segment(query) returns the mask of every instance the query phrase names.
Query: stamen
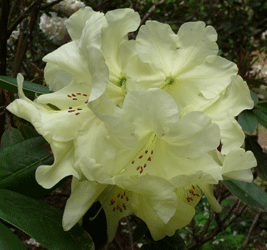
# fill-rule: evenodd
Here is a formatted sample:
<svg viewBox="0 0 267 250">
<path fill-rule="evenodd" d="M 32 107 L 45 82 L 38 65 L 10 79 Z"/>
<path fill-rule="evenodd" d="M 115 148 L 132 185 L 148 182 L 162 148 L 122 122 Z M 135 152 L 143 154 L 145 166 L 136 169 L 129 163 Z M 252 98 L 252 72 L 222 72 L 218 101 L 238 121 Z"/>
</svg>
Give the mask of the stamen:
<svg viewBox="0 0 267 250">
<path fill-rule="evenodd" d="M 91 221 L 95 219 L 98 215 L 102 209 L 103 207 L 101 205 L 101 207 L 98 211 L 94 217 L 90 217 L 89 220 Z"/>
</svg>

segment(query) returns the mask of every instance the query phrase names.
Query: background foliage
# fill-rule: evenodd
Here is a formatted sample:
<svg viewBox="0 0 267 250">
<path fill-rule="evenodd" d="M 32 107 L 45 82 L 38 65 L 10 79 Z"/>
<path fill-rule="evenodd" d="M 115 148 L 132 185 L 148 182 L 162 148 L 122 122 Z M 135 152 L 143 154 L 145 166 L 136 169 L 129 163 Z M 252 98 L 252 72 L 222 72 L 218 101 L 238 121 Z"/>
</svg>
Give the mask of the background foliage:
<svg viewBox="0 0 267 250">
<path fill-rule="evenodd" d="M 145 224 L 137 218 L 132 216 L 122 219 L 115 240 L 107 246 L 102 246 L 102 249 L 161 249 L 194 249 L 263 249 L 267 249 L 267 219 L 266 206 L 267 161 L 265 143 L 259 138 L 267 126 L 266 82 L 267 72 L 267 2 L 263 0 L 183 0 L 84 0 L 83 3 L 97 11 L 105 12 L 119 8 L 133 8 L 140 14 L 143 25 L 148 18 L 170 24 L 175 33 L 184 22 L 201 20 L 215 28 L 218 33 L 219 54 L 237 63 L 240 75 L 248 82 L 255 105 L 254 110 L 244 111 L 239 115 L 238 120 L 246 134 L 245 149 L 253 151 L 259 164 L 254 171 L 254 180 L 258 185 L 246 185 L 240 182 L 225 182 L 216 186 L 215 192 L 224 209 L 220 215 L 214 214 L 204 196 L 197 208 L 196 216 L 189 226 L 181 230 L 172 238 L 166 238 L 157 243 L 153 242 Z M 0 162 L 0 217 L 4 220 L 0 227 L 5 237 L 0 239 L 0 249 L 23 249 L 24 245 L 29 249 L 64 249 L 93 249 L 91 239 L 87 232 L 92 236 L 96 250 L 105 243 L 104 236 L 98 241 L 99 235 L 105 226 L 105 217 L 101 212 L 95 221 L 76 228 L 67 236 L 60 231 L 61 211 L 52 207 L 43 207 L 39 199 L 62 210 L 69 193 L 69 180 L 63 180 L 55 190 L 42 190 L 34 180 L 34 171 L 41 164 L 52 164 L 53 158 L 50 148 L 28 123 L 14 116 L 4 108 L 16 98 L 16 82 L 12 77 L 16 77 L 18 72 L 22 72 L 28 82 L 24 85 L 26 94 L 33 99 L 36 92 L 43 93 L 48 91 L 43 78 L 43 71 L 45 64 L 41 58 L 70 39 L 67 35 L 55 41 L 51 39 L 51 35 L 42 31 L 40 25 L 42 15 L 52 16 L 54 11 L 59 18 L 68 18 L 71 13 L 55 6 L 63 0 L 2 0 L 0 16 L 0 133 L 1 140 Z M 52 230 L 47 239 L 40 237 L 36 228 L 15 220 L 7 206 L 17 206 L 14 200 L 19 200 L 29 208 L 20 211 L 20 215 L 31 220 L 32 211 L 40 206 L 52 216 L 52 224 L 57 230 Z M 14 228 L 10 224 L 29 234 L 43 244 L 32 247 L 25 240 L 25 235 L 14 229 L 24 244 L 7 228 Z M 99 210 L 98 204 L 94 204 L 85 217 L 90 218 Z M 80 243 L 73 241 L 69 242 L 70 235 L 77 235 L 77 231 L 81 236 Z M 63 240 L 62 245 L 53 243 L 58 241 L 58 237 Z M 138 32 L 128 35 L 133 39 Z M 26 158 L 23 149 L 30 153 Z M 41 219 L 34 223 L 43 223 Z M 23 159 L 23 164 L 17 164 Z"/>
</svg>

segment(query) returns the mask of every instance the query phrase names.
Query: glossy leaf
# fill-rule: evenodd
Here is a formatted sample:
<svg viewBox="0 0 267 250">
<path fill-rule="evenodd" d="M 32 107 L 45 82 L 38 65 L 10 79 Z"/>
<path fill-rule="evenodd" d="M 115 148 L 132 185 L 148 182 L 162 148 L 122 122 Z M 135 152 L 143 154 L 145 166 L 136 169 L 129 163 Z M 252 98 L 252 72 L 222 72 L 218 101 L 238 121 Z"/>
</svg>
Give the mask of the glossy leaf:
<svg viewBox="0 0 267 250">
<path fill-rule="evenodd" d="M 19 250 L 27 250 L 27 248 L 25 246 L 15 234 L 7 227 L 0 221 L 0 233 L 1 231 L 0 238 L 0 249 L 3 250 L 12 250 L 10 249 Z"/>
<path fill-rule="evenodd" d="M 263 191 L 261 187 L 254 183 L 249 183 L 241 181 L 233 180 L 224 180 L 223 182 L 229 191 L 235 195 L 245 203 L 260 209 L 266 209 L 267 207 L 267 193 Z"/>
<path fill-rule="evenodd" d="M 141 249 L 142 250 L 161 250 L 165 249 L 172 250 L 185 250 L 186 248 L 186 246 L 182 238 L 176 233 L 174 236 L 170 237 L 165 237 L 164 239 L 147 244 L 142 246 Z"/>
<path fill-rule="evenodd" d="M 258 102 L 258 98 L 256 94 L 255 92 L 254 94 L 254 92 L 250 90 L 251 98 L 253 99 L 254 103 L 255 106 Z"/>
<path fill-rule="evenodd" d="M 256 115 L 250 110 L 244 110 L 244 111 L 240 113 L 238 117 L 238 121 L 242 128 L 245 133 L 249 134 L 253 134 L 257 127 L 258 121 Z"/>
<path fill-rule="evenodd" d="M 265 127 L 267 128 L 267 112 L 264 112 L 264 110 L 258 109 L 256 108 L 252 110 L 257 117 L 258 121 Z"/>
<path fill-rule="evenodd" d="M 62 219 L 63 213 L 62 211 L 40 201 L 35 200 L 12 191 L 2 189 L 0 192 L 0 218 L 15 226 L 35 239 L 43 246 L 51 250 L 86 250 L 95 249 L 90 235 L 79 226 L 77 225 L 69 231 L 64 231 L 62 227 Z"/>
<path fill-rule="evenodd" d="M 18 126 L 18 129 L 22 135 L 24 139 L 28 139 L 39 136 L 38 132 L 33 128 L 24 124 L 20 124 L 22 125 Z"/>
<path fill-rule="evenodd" d="M 5 148 L 6 147 L 10 146 L 23 140 L 24 139 L 22 135 L 18 129 L 12 127 L 7 129 L 6 129 L 1 138 L 1 149 Z"/>
<path fill-rule="evenodd" d="M 264 103 L 258 103 L 257 105 L 257 109 L 264 111 L 266 114 L 267 112 L 267 103 L 266 102 Z"/>
<path fill-rule="evenodd" d="M 245 140 L 245 144 L 246 150 L 251 150 L 256 158 L 257 162 L 257 165 L 256 170 L 260 178 L 267 181 L 267 154 L 263 152 L 261 147 L 258 143 L 257 138 L 257 136 L 247 136 Z"/>
<path fill-rule="evenodd" d="M 23 86 L 23 90 L 25 94 L 25 95 L 29 95 L 34 96 L 36 92 L 37 93 L 48 93 L 50 92 L 48 87 L 33 83 L 28 81 L 24 81 Z M 17 93 L 18 92 L 17 87 L 17 80 L 14 78 L 6 76 L 0 76 L 0 88 L 8 90 L 8 91 Z"/>
<path fill-rule="evenodd" d="M 49 149 L 45 144 L 46 142 L 44 138 L 40 136 L 26 140 L 22 141 L 11 146 L 5 148 L 0 151 L 0 188 L 12 190 L 25 195 L 36 198 L 39 198 L 49 193 L 54 189 L 44 189 L 36 182 L 35 177 L 35 172 L 37 167 L 41 165 L 46 164 L 50 165 L 53 164 L 53 156 L 49 155 Z"/>
</svg>

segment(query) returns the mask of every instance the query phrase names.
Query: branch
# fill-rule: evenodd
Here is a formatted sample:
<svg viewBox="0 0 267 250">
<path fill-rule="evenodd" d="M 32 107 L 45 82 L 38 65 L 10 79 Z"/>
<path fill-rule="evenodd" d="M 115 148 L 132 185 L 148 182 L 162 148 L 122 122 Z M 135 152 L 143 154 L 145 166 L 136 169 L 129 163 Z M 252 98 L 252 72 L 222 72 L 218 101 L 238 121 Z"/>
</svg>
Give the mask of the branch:
<svg viewBox="0 0 267 250">
<path fill-rule="evenodd" d="M 157 6 L 164 4 L 167 0 L 161 0 L 161 1 L 157 3 L 153 3 L 155 2 L 153 1 L 152 0 L 153 4 L 142 19 L 140 23 L 140 26 L 139 27 L 144 24 L 149 17 L 155 10 Z"/>
<path fill-rule="evenodd" d="M 241 250 L 245 250 L 247 245 L 249 241 L 250 236 L 259 219 L 262 213 L 263 212 L 258 212 L 260 213 L 257 213 L 252 223 L 248 233 L 246 237 L 245 241 L 242 246 L 241 249 Z"/>
<path fill-rule="evenodd" d="M 17 25 L 21 23 L 24 18 L 28 16 L 31 11 L 34 10 L 36 5 L 41 1 L 43 0 L 37 0 L 35 1 L 23 12 L 21 14 L 15 21 L 11 27 L 7 30 L 7 35 L 6 39 L 8 39 L 10 36 L 13 30 L 14 31 L 16 29 Z"/>
<path fill-rule="evenodd" d="M 45 5 L 42 5 L 39 9 L 39 10 L 43 10 L 47 8 L 51 7 L 61 2 L 62 1 L 64 0 L 57 0 L 55 1 Z"/>
</svg>

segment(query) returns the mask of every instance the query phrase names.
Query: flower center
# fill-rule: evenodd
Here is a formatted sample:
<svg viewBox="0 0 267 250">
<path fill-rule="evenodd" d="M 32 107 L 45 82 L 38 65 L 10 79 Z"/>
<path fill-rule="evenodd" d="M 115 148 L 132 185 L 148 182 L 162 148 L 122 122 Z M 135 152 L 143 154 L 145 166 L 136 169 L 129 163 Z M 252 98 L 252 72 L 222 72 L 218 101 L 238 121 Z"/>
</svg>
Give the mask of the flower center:
<svg viewBox="0 0 267 250">
<path fill-rule="evenodd" d="M 167 77 L 164 83 L 162 83 L 164 84 L 160 86 L 160 89 L 164 89 L 166 86 L 170 85 L 174 82 L 174 78 L 172 76 L 168 76 L 170 77 Z"/>
<path fill-rule="evenodd" d="M 193 207 L 196 206 L 201 198 L 201 192 L 199 188 L 196 186 L 192 185 L 189 187 L 187 187 L 186 192 L 187 194 L 185 198 L 185 202 L 186 202 L 193 206 Z"/>
<path fill-rule="evenodd" d="M 88 100 L 89 95 L 82 93 L 75 93 L 77 94 L 72 93 L 71 95 L 67 95 L 67 97 L 71 99 L 74 103 L 73 107 L 69 107 L 67 112 L 69 113 L 73 113 L 77 116 L 78 115 L 82 112 L 83 108 L 87 106 Z"/>
<path fill-rule="evenodd" d="M 127 208 L 127 206 L 126 206 L 129 201 L 129 198 L 127 194 L 127 191 L 120 191 L 122 192 L 118 192 L 110 201 L 110 205 L 112 209 L 113 212 L 117 211 L 122 212 L 126 210 Z"/>
<path fill-rule="evenodd" d="M 148 141 L 148 142 L 136 155 L 131 161 L 131 167 L 133 167 L 139 174 L 143 174 L 144 172 L 149 166 L 153 160 L 154 153 L 155 149 L 155 146 L 157 142 L 157 138 L 156 134 L 153 133 Z M 150 174 L 146 171 L 147 173 L 145 174 Z"/>
</svg>

